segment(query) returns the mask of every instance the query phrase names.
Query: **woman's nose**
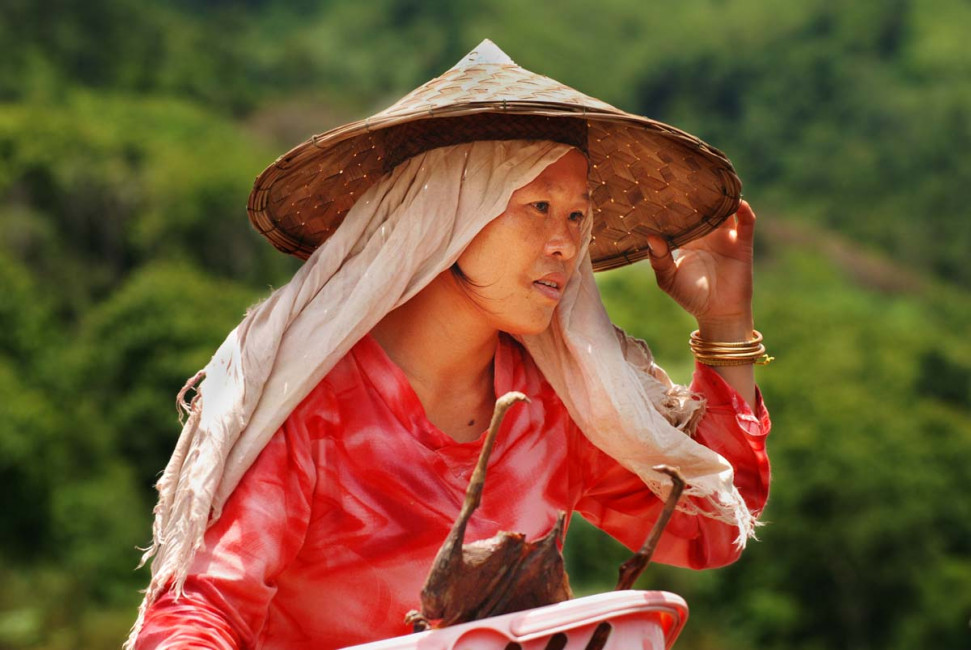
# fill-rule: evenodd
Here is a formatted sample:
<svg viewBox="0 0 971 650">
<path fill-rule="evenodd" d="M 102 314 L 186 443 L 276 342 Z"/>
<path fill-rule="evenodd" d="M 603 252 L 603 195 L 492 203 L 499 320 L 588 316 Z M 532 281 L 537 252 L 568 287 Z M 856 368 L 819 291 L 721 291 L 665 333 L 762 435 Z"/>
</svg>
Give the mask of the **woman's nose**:
<svg viewBox="0 0 971 650">
<path fill-rule="evenodd" d="M 579 234 L 569 219 L 554 219 L 554 225 L 546 243 L 546 254 L 558 256 L 568 261 L 573 259 L 577 255 Z"/>
</svg>

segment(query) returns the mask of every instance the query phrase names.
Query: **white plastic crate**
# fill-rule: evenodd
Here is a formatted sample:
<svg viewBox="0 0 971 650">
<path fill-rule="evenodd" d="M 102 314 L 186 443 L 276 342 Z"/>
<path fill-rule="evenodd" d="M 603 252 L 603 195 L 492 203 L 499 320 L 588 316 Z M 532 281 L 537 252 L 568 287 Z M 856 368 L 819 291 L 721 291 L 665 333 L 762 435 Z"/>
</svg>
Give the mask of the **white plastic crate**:
<svg viewBox="0 0 971 650">
<path fill-rule="evenodd" d="M 681 597 L 667 592 L 629 590 L 604 593 L 525 611 L 513 613 L 440 629 L 354 646 L 357 650 L 584 650 L 598 626 L 606 623 L 610 628 L 604 650 L 665 650 L 672 647 L 688 616 L 687 604 Z"/>
</svg>

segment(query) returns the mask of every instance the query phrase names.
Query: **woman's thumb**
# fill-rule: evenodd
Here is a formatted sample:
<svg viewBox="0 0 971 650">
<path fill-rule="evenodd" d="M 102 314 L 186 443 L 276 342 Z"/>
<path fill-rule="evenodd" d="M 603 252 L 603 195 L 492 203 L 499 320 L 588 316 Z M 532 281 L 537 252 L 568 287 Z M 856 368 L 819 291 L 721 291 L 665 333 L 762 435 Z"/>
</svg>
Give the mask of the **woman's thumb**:
<svg viewBox="0 0 971 650">
<path fill-rule="evenodd" d="M 671 284 L 676 269 L 676 265 L 672 255 L 670 247 L 666 241 L 659 236 L 648 236 L 649 257 L 651 265 L 655 273 L 658 285 L 663 289 L 667 289 Z"/>
</svg>

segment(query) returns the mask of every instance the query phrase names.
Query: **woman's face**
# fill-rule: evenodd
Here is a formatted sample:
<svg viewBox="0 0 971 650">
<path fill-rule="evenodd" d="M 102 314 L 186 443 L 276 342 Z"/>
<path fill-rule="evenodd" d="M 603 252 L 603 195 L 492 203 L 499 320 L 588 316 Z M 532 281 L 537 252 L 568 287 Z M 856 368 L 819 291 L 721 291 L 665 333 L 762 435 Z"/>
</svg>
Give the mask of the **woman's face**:
<svg viewBox="0 0 971 650">
<path fill-rule="evenodd" d="M 470 284 L 467 293 L 495 329 L 515 334 L 536 334 L 548 327 L 568 281 L 575 271 L 583 221 L 589 213 L 588 171 L 586 158 L 578 150 L 572 150 L 547 168 L 533 181 L 514 192 L 504 212 L 485 227 L 472 241 L 458 260 L 458 266 Z"/>
</svg>

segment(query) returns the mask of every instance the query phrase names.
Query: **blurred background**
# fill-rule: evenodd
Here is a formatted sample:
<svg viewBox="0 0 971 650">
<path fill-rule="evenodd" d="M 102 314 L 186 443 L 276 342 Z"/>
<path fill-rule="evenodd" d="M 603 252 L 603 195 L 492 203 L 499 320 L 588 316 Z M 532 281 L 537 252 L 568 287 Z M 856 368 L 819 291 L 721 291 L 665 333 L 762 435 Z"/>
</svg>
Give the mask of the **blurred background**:
<svg viewBox="0 0 971 650">
<path fill-rule="evenodd" d="M 734 566 L 702 573 L 651 565 L 638 586 L 672 590 L 687 598 L 693 612 L 678 648 L 699 649 L 971 648 L 971 228 L 971 4 L 966 0 L 804 0 L 558 1 L 332 0 L 5 0 L 0 6 L 0 386 L 0 648 L 117 648 L 131 623 L 148 573 L 132 570 L 149 539 L 153 484 L 178 435 L 175 392 L 207 359 L 251 304 L 285 281 L 298 265 L 261 240 L 249 226 L 244 208 L 253 179 L 275 157 L 311 135 L 374 112 L 452 65 L 487 36 L 519 63 L 630 111 L 647 115 L 695 133 L 732 157 L 759 217 L 756 321 L 777 361 L 757 374 L 776 427 L 769 441 L 775 481 L 760 538 Z M 647 340 L 677 381 L 690 381 L 689 322 L 655 287 L 648 264 L 600 275 L 608 310 L 619 324 Z M 575 520 L 567 549 L 573 583 L 580 594 L 609 589 L 627 553 L 610 539 Z"/>
</svg>

